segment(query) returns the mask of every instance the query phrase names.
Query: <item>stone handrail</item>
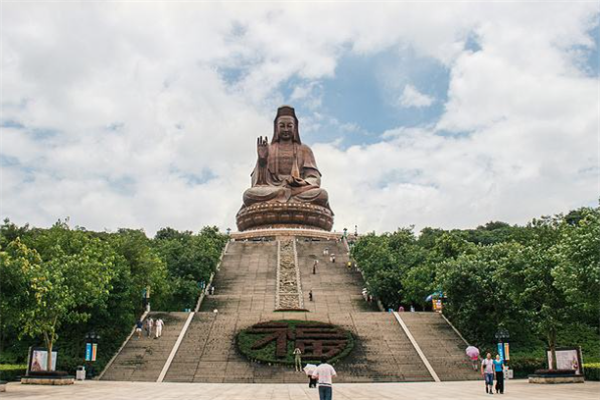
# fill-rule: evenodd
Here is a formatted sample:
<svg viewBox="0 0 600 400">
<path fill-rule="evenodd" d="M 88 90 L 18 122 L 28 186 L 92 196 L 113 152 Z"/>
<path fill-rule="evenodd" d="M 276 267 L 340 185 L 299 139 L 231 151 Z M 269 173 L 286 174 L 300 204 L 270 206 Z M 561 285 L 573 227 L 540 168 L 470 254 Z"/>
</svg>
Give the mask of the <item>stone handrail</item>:
<svg viewBox="0 0 600 400">
<path fill-rule="evenodd" d="M 198 299 L 194 312 L 199 312 L 202 303 L 206 295 L 206 291 L 212 284 L 215 274 L 215 272 L 212 272 L 207 285 L 202 291 Z M 219 271 L 222 263 L 223 258 L 226 253 L 227 252 L 230 241 L 228 241 L 225 245 L 221 254 L 218 262 L 215 271 Z"/>
<path fill-rule="evenodd" d="M 278 248 L 277 267 L 276 299 L 275 310 L 287 309 L 302 309 L 303 305 L 303 298 L 301 290 L 299 266 L 298 265 L 295 237 L 290 239 L 277 241 Z"/>
<path fill-rule="evenodd" d="M 464 338 L 460 332 L 447 318 L 443 313 L 439 313 L 442 317 L 454 331 L 463 341 L 468 347 L 470 345 L 468 341 Z"/>
<path fill-rule="evenodd" d="M 435 382 L 442 382 L 428 360 L 418 344 L 410 331 L 400 316 L 399 313 L 394 311 L 393 314 L 395 318 L 400 325 L 402 329 L 406 335 L 416 351 L 418 355 Z"/>
<path fill-rule="evenodd" d="M 293 241 L 294 263 L 295 261 L 296 277 L 297 289 L 299 300 L 299 308 L 304 308 L 304 300 L 302 288 L 300 271 L 299 267 L 298 258 L 297 246 L 296 245 L 297 240 L 296 239 Z"/>
<path fill-rule="evenodd" d="M 196 312 L 190 312 L 187 319 L 179 334 L 177 339 L 159 375 L 156 382 L 163 382 L 164 378 L 167 373 L 184 338 L 190 324 Z"/>
<path fill-rule="evenodd" d="M 276 264 L 277 262 L 276 271 L 276 281 L 275 300 L 275 309 L 279 309 L 280 299 L 280 246 L 280 241 L 277 241 L 277 257 Z"/>
<path fill-rule="evenodd" d="M 350 250 L 350 248 L 346 238 L 344 237 L 343 236 L 342 241 L 346 249 L 347 249 L 349 259 L 351 259 Z M 363 281 L 367 285 L 367 281 L 362 270 L 359 268 L 358 264 L 355 260 L 354 262 L 357 269 L 360 273 Z M 378 307 L 381 312 L 386 312 L 385 308 L 383 306 L 382 302 L 378 299 L 376 303 Z"/>
<path fill-rule="evenodd" d="M 123 342 L 118 350 L 109 361 L 105 366 L 103 370 L 100 374 L 96 379 L 100 381 L 106 372 L 111 366 L 114 361 L 122 351 L 123 349 L 129 341 L 133 336 L 135 332 L 136 327 L 135 324 L 127 338 Z M 140 319 L 142 322 L 146 318 L 150 311 L 146 310 L 143 314 Z"/>
</svg>

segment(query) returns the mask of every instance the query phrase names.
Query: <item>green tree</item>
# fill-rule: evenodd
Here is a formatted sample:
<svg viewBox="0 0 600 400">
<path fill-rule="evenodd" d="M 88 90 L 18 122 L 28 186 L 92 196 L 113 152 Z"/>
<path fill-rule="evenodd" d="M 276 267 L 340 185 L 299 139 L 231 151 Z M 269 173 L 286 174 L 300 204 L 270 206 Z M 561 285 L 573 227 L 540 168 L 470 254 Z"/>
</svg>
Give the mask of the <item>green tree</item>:
<svg viewBox="0 0 600 400">
<path fill-rule="evenodd" d="M 512 271 L 504 280 L 509 290 L 512 301 L 517 305 L 520 312 L 525 314 L 525 319 L 538 334 L 546 339 L 547 344 L 552 354 L 552 368 L 556 369 L 556 356 L 557 336 L 560 329 L 570 318 L 572 311 L 566 299 L 565 292 L 557 283 L 555 279 L 555 272 L 559 264 L 556 248 L 561 237 L 561 232 L 564 225 L 564 218 L 559 215 L 555 217 L 544 217 L 532 221 L 530 225 L 533 240 L 523 253 L 527 260 L 521 267 Z"/>
<path fill-rule="evenodd" d="M 164 228 L 158 231 L 151 244 L 165 264 L 168 272 L 170 284 L 169 293 L 161 304 L 161 309 L 174 309 L 179 310 L 193 307 L 200 293 L 199 283 L 203 281 L 207 283 L 211 275 L 216 269 L 223 247 L 228 239 L 215 227 L 205 227 L 197 235 L 187 231 L 181 232 L 171 228 Z"/>
<path fill-rule="evenodd" d="M 172 290 L 167 268 L 166 263 L 162 260 L 158 251 L 153 248 L 153 243 L 145 234 L 142 230 L 125 229 L 121 229 L 115 234 L 110 236 L 111 245 L 115 250 L 119 254 L 124 258 L 129 267 L 129 274 L 131 278 L 130 288 L 131 302 L 134 306 L 137 312 L 142 311 L 142 291 L 149 288 L 151 295 L 152 303 L 156 305 L 159 309 L 168 299 Z"/>
<path fill-rule="evenodd" d="M 445 312 L 463 333 L 481 343 L 490 343 L 493 339 L 494 334 L 499 327 L 504 327 L 514 332 L 519 330 L 520 311 L 515 305 L 511 298 L 506 277 L 526 266 L 528 260 L 525 255 L 523 246 L 516 243 L 501 243 L 490 246 L 478 246 L 460 255 L 455 259 L 449 259 L 439 264 L 437 274 L 437 283 L 445 292 L 447 296 Z"/>
<path fill-rule="evenodd" d="M 426 263 L 428 256 L 428 250 L 420 245 L 411 228 L 402 228 L 393 233 L 379 236 L 371 234 L 360 239 L 352 249 L 352 257 L 358 261 L 370 291 L 376 297 L 387 307 L 397 308 L 400 303 L 410 303 L 421 304 L 431 288 L 431 277 L 436 270 Z"/>
<path fill-rule="evenodd" d="M 97 239 L 90 239 L 83 247 L 81 253 L 74 255 L 65 254 L 58 246 L 54 249 L 55 257 L 44 262 L 36 251 L 29 249 L 17 239 L 8 245 L 2 268 L 17 276 L 16 282 L 26 282 L 29 288 L 26 294 L 28 298 L 22 303 L 27 306 L 20 312 L 18 320 L 22 327 L 22 334 L 34 337 L 42 336 L 48 351 L 47 369 L 50 370 L 52 365 L 52 350 L 61 325 L 66 322 L 84 322 L 90 317 L 89 308 L 105 299 L 110 289 L 109 285 L 112 277 L 111 267 L 115 257 L 114 252 L 104 243 Z"/>
<path fill-rule="evenodd" d="M 600 209 L 582 209 L 569 213 L 570 218 L 565 217 L 565 221 L 561 225 L 561 233 L 559 242 L 554 248 L 554 252 L 558 263 L 552 272 L 556 286 L 562 290 L 570 304 L 574 305 L 574 311 L 591 323 L 597 326 L 600 315 L 600 304 L 597 297 L 600 292 Z"/>
</svg>

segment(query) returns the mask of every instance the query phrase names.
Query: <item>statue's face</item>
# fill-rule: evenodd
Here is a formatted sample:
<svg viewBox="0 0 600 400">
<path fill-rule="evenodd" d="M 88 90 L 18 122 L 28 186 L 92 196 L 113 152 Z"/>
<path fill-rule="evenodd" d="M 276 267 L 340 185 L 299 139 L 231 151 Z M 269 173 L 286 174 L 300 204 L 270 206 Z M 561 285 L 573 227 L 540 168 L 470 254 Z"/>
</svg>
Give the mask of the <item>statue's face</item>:
<svg viewBox="0 0 600 400">
<path fill-rule="evenodd" d="M 293 117 L 289 116 L 283 116 L 278 118 L 277 123 L 277 127 L 278 135 L 281 140 L 286 141 L 292 140 L 294 136 L 295 126 L 295 121 Z"/>
</svg>

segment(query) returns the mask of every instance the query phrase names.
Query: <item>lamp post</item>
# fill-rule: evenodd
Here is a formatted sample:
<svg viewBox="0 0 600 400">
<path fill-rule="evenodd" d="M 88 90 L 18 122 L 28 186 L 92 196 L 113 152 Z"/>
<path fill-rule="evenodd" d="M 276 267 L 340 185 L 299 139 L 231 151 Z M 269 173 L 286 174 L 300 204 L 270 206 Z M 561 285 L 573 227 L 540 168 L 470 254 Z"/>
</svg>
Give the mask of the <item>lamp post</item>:
<svg viewBox="0 0 600 400">
<path fill-rule="evenodd" d="M 102 337 L 94 331 L 89 331 L 91 332 L 86 333 L 85 337 L 86 343 L 85 360 L 87 365 L 89 365 L 88 370 L 88 376 L 92 377 L 95 375 L 93 367 L 88 363 L 92 363 L 96 361 L 97 357 L 98 342 Z"/>
<path fill-rule="evenodd" d="M 495 333 L 495 337 L 499 342 L 503 342 L 505 340 L 510 338 L 510 335 L 507 329 L 503 328 L 499 328 L 497 332 Z"/>
<path fill-rule="evenodd" d="M 226 231 L 227 236 L 230 236 L 231 230 L 231 228 L 227 228 Z"/>
<path fill-rule="evenodd" d="M 508 330 L 502 327 L 495 333 L 495 337 L 497 341 L 498 354 L 500 355 L 501 359 L 505 365 L 510 358 L 509 349 L 509 345 L 508 341 L 510 337 Z"/>
</svg>

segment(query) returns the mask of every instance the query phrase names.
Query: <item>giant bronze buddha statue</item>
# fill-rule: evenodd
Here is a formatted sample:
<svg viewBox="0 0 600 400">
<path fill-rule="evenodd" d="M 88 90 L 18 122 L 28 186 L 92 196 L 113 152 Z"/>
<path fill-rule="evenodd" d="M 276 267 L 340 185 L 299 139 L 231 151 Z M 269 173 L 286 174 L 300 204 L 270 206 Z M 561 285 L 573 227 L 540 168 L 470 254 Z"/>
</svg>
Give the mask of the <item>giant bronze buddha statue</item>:
<svg viewBox="0 0 600 400">
<path fill-rule="evenodd" d="M 300 141 L 298 121 L 293 108 L 289 106 L 283 106 L 278 109 L 274 124 L 274 133 L 270 145 L 266 138 L 259 137 L 257 141 L 258 160 L 251 176 L 251 187 L 243 193 L 243 205 L 237 215 L 237 223 L 239 231 L 264 228 L 301 228 L 331 230 L 333 222 L 333 214 L 329 206 L 327 192 L 320 187 L 321 176 L 311 149 Z"/>
</svg>

